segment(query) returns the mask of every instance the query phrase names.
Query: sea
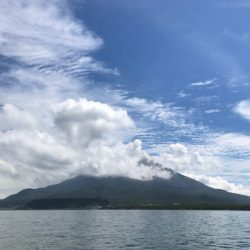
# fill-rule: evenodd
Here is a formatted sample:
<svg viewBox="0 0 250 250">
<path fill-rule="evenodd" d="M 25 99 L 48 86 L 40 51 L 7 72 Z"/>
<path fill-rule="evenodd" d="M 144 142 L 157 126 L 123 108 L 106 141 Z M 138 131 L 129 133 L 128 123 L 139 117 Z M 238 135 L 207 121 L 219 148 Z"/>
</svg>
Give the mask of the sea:
<svg viewBox="0 0 250 250">
<path fill-rule="evenodd" d="M 36 250 L 65 249 L 69 250 L 80 249 L 88 250 L 139 249 L 162 250 L 169 249 L 173 250 L 184 249 L 200 249 L 204 250 L 209 249 L 250 249 L 250 212 L 246 211 L 202 211 L 180 210 L 36 210 L 29 210 L 25 211 L 18 210 L 14 211 L 0 211 L 0 250 Z"/>
</svg>

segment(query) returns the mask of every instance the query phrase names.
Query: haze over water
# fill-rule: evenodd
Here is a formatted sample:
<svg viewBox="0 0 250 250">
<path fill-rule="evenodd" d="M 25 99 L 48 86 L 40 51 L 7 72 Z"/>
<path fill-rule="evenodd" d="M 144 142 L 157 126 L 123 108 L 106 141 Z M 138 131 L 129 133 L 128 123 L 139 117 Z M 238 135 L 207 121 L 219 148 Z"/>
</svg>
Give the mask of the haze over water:
<svg viewBox="0 0 250 250">
<path fill-rule="evenodd" d="M 0 211 L 0 249 L 22 250 L 35 249 L 94 249 L 165 249 L 250 249 L 250 221 L 249 212 L 241 211 L 164 211 L 156 210 L 152 211 L 134 210 L 72 210 L 58 211 Z"/>
</svg>

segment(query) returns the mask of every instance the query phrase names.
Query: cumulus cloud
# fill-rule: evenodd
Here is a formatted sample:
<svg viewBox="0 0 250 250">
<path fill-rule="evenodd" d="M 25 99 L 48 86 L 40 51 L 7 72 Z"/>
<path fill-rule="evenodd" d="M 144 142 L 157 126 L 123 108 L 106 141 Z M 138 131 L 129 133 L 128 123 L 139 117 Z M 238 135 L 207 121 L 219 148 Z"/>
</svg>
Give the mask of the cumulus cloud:
<svg viewBox="0 0 250 250">
<path fill-rule="evenodd" d="M 142 143 L 138 140 L 133 141 L 125 144 L 119 138 L 123 139 L 126 130 L 134 127 L 134 123 L 125 110 L 102 103 L 80 99 L 76 100 L 70 99 L 63 102 L 51 106 L 51 121 L 54 125 L 51 128 L 38 126 L 40 117 L 33 117 L 30 113 L 11 104 L 7 104 L 2 107 L 3 116 L 12 118 L 5 122 L 5 129 L 1 129 L 0 136 L 0 173 L 9 179 L 10 187 L 12 182 L 18 182 L 20 183 L 18 188 L 27 186 L 34 187 L 42 186 L 55 183 L 80 174 L 102 176 L 125 176 L 140 179 L 150 179 L 156 176 L 160 176 L 164 178 L 169 178 L 172 172 L 157 162 L 157 159 L 151 156 L 143 150 Z M 120 134 L 123 136 L 117 136 L 116 132 Z"/>
<path fill-rule="evenodd" d="M 249 120 L 250 122 L 250 100 L 243 100 L 241 101 L 234 106 L 233 111 L 241 116 L 247 120 Z"/>
<path fill-rule="evenodd" d="M 146 153 L 142 148 L 142 144 L 140 140 L 136 140 L 127 144 L 119 142 L 112 146 L 108 145 L 100 145 L 96 147 L 91 147 L 87 149 L 86 158 L 83 163 L 92 168 L 90 173 L 105 176 L 111 175 L 116 176 L 125 176 L 133 178 L 142 179 L 152 179 L 152 177 L 157 176 L 164 178 L 169 178 L 172 173 L 166 169 L 162 168 L 156 168 L 149 164 L 146 163 L 150 161 L 153 162 L 154 158 Z M 83 171 L 88 168 L 83 168 L 82 172 Z M 147 159 L 147 161 L 144 160 Z"/>
<path fill-rule="evenodd" d="M 65 165 L 71 165 L 71 154 L 74 158 L 74 152 L 68 148 L 63 145 L 56 142 L 54 138 L 49 135 L 45 133 L 33 131 L 17 131 L 13 130 L 13 131 L 2 132 L 0 140 L 0 152 L 1 158 L 7 162 L 11 162 L 15 166 L 21 168 L 18 170 L 23 171 L 21 170 L 25 169 L 31 170 L 35 168 L 46 170 L 50 170 L 61 168 L 62 170 Z"/>
<path fill-rule="evenodd" d="M 9 177 L 13 177 L 11 182 L 22 181 L 27 185 L 33 187 L 42 186 L 55 183 L 80 174 L 100 176 L 123 176 L 140 179 L 150 179 L 155 176 L 159 176 L 163 178 L 169 178 L 172 172 L 165 168 L 152 166 L 147 162 L 157 162 L 154 158 L 145 152 L 142 148 L 141 142 L 138 140 L 125 144 L 121 142 L 117 142 L 111 145 L 107 144 L 105 140 L 101 141 L 97 144 L 86 147 L 74 147 L 71 143 L 59 140 L 59 139 L 44 132 L 12 131 L 2 132 L 0 138 L 0 173 Z"/>
<path fill-rule="evenodd" d="M 166 159 L 165 162 L 170 162 L 171 167 L 177 171 L 188 173 L 201 174 L 201 173 L 209 175 L 211 173 L 220 175 L 224 170 L 228 173 L 231 172 L 235 175 L 239 174 L 242 169 L 246 172 L 248 167 L 250 158 L 250 136 L 239 133 L 233 133 L 215 134 L 211 133 L 204 137 L 202 143 L 194 144 L 189 143 L 183 144 L 178 143 L 174 144 L 162 145 L 156 146 L 156 151 L 160 152 L 160 155 Z"/>
<path fill-rule="evenodd" d="M 196 147 L 192 145 L 188 144 L 186 145 L 178 143 L 174 143 L 176 144 L 162 145 L 156 147 L 156 151 L 160 153 L 158 158 L 158 162 L 172 169 L 177 172 L 186 173 L 205 172 L 213 170 L 214 171 L 220 168 L 221 164 L 217 158 L 214 155 L 207 151 L 202 151 L 203 147 L 201 146 Z"/>
<path fill-rule="evenodd" d="M 10 104 L 7 103 L 2 106 L 0 113 L 0 129 L 2 130 L 21 129 L 31 129 L 37 127 L 37 125 L 36 121 L 32 115 L 28 112 L 19 108 L 14 105 Z"/>
<path fill-rule="evenodd" d="M 55 122 L 58 128 L 62 130 L 68 137 L 71 141 L 81 143 L 88 145 L 89 143 L 99 139 L 106 138 L 112 136 L 117 132 L 125 130 L 134 126 L 132 119 L 130 118 L 125 110 L 112 108 L 111 106 L 100 102 L 89 101 L 85 99 L 81 99 L 77 101 L 70 99 L 64 102 L 54 106 L 54 112 Z"/>
<path fill-rule="evenodd" d="M 208 134 L 208 136 L 204 138 L 202 144 L 179 144 L 159 145 L 156 147 L 156 151 L 160 152 L 159 163 L 164 162 L 166 166 L 169 166 L 176 171 L 180 172 L 205 184 L 212 187 L 226 190 L 232 192 L 248 195 L 250 194 L 247 180 L 249 177 L 250 147 L 250 138 L 248 135 L 237 133 L 227 133 L 223 134 Z M 242 184 L 236 184 L 220 176 L 227 172 L 227 178 L 233 177 L 237 176 L 237 181 Z"/>
</svg>

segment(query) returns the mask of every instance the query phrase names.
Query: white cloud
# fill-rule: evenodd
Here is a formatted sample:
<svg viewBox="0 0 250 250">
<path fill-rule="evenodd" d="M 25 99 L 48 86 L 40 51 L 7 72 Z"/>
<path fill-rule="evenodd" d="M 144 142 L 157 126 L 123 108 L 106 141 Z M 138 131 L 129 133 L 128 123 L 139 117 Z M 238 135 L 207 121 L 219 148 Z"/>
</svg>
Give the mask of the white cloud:
<svg viewBox="0 0 250 250">
<path fill-rule="evenodd" d="M 48 170 L 63 169 L 65 165 L 71 165 L 71 156 L 74 157 L 75 156 L 73 151 L 63 145 L 59 143 L 51 136 L 49 134 L 36 131 L 17 131 L 13 130 L 13 131 L 2 132 L 0 140 L 0 157 L 6 161 L 19 168 L 19 172 L 26 168 L 30 171 L 36 169 Z"/>
<path fill-rule="evenodd" d="M 139 113 L 142 124 L 145 122 L 150 125 L 151 130 L 146 131 L 145 129 L 143 132 L 145 137 L 147 134 L 149 138 L 153 136 L 157 137 L 158 126 L 164 125 L 165 129 L 164 135 L 167 136 L 169 141 L 171 137 L 175 138 L 179 136 L 194 138 L 199 133 L 203 133 L 207 128 L 202 125 L 194 125 L 189 118 L 192 116 L 193 109 L 188 110 L 182 107 L 179 107 L 172 103 L 163 103 L 159 101 L 153 101 L 142 98 L 133 97 L 135 98 L 131 98 L 125 99 L 125 106 L 132 114 L 134 111 L 138 114 Z M 163 138 L 162 132 L 159 136 Z"/>
<path fill-rule="evenodd" d="M 33 109 L 38 109 L 46 115 L 47 107 L 54 102 L 62 101 L 68 98 L 78 98 L 90 83 L 86 76 L 91 72 L 100 72 L 106 74 L 118 74 L 117 70 L 109 69 L 102 63 L 94 59 L 91 54 L 103 45 L 102 39 L 89 30 L 83 23 L 75 19 L 70 11 L 70 3 L 65 0 L 60 1 L 56 0 L 49 1 L 23 0 L 18 1 L 10 0 L 4 0 L 0 2 L 1 15 L 0 20 L 0 54 L 8 67 L 7 71 L 1 72 L 0 79 L 0 104 L 6 103 L 10 103 L 19 107 Z"/>
<path fill-rule="evenodd" d="M 250 100 L 243 100 L 241 101 L 234 106 L 233 111 L 238 114 L 244 118 L 248 120 L 250 120 Z"/>
<path fill-rule="evenodd" d="M 2 176 L 7 177 L 5 176 L 15 177 L 17 174 L 18 173 L 15 167 L 9 163 L 4 161 L 0 159 L 0 172 Z"/>
<path fill-rule="evenodd" d="M 152 152 L 154 154 L 158 153 L 160 154 L 158 162 L 163 163 L 168 167 L 185 174 L 206 175 L 208 176 L 213 175 L 219 176 L 227 174 L 233 180 L 237 175 L 237 181 L 247 186 L 250 170 L 249 166 L 250 162 L 250 136 L 243 134 L 236 133 L 214 134 L 211 133 L 204 137 L 202 141 L 196 144 L 189 143 L 183 144 L 178 143 L 176 144 L 166 144 L 156 145 Z"/>
<path fill-rule="evenodd" d="M 177 97 L 182 98 L 184 98 L 189 96 L 192 94 L 185 93 L 183 90 L 181 91 L 177 94 Z"/>
<path fill-rule="evenodd" d="M 123 135 L 127 129 L 133 128 L 134 123 L 125 110 L 119 108 L 115 108 L 103 103 L 91 101 L 84 99 L 75 100 L 70 99 L 53 106 L 53 115 L 48 117 L 55 126 L 49 127 L 41 127 L 33 125 L 39 123 L 40 117 L 32 117 L 28 111 L 19 109 L 11 104 L 3 105 L 4 115 L 12 117 L 6 124 L 6 130 L 2 130 L 0 136 L 0 173 L 8 179 L 8 185 L 13 188 L 4 191 L 5 193 L 18 191 L 17 189 L 28 187 L 37 187 L 55 183 L 80 174 L 87 174 L 101 176 L 124 176 L 141 179 L 149 179 L 155 176 L 160 176 L 164 178 L 169 178 L 171 173 L 163 169 L 158 162 L 155 166 L 146 162 L 155 162 L 156 159 L 145 152 L 142 148 L 142 143 L 138 140 L 125 144 L 118 140 L 124 136 L 117 136 L 116 132 Z M 14 185 L 15 182 L 20 184 L 15 189 Z"/>
<path fill-rule="evenodd" d="M 202 81 L 190 83 L 189 86 L 192 87 L 202 87 L 215 84 L 217 81 L 217 79 L 212 79 L 210 80 Z"/>
<path fill-rule="evenodd" d="M 58 137 L 52 136 L 44 132 L 43 133 L 36 131 L 29 132 L 19 131 L 10 131 L 6 132 L 2 132 L 0 138 L 0 173 L 8 177 L 11 186 L 16 182 L 24 182 L 17 188 L 32 187 L 37 187 L 55 183 L 80 174 L 102 176 L 123 176 L 140 179 L 150 179 L 154 176 L 159 176 L 163 178 L 170 178 L 171 172 L 164 170 L 159 163 L 154 166 L 145 163 L 147 162 L 156 162 L 154 158 L 146 153 L 142 148 L 141 142 L 138 140 L 125 144 L 121 142 L 116 142 L 113 144 L 107 144 L 105 140 L 100 141 L 87 147 L 80 146 L 75 147 L 67 141 L 60 141 Z M 11 191 L 16 190 L 12 188 Z"/>
<path fill-rule="evenodd" d="M 208 114 L 217 113 L 221 111 L 220 109 L 210 109 L 203 111 Z"/>
<path fill-rule="evenodd" d="M 112 146 L 108 145 L 101 145 L 88 148 L 86 152 L 86 157 L 82 163 L 86 166 L 82 170 L 86 172 L 87 166 L 91 168 L 89 173 L 93 174 L 105 176 L 109 175 L 118 176 L 125 176 L 133 178 L 142 179 L 150 179 L 154 176 L 159 176 L 163 178 L 169 178 L 172 174 L 168 171 L 164 170 L 164 168 L 158 162 L 157 167 L 146 163 L 149 162 L 156 162 L 153 157 L 147 154 L 142 148 L 142 143 L 138 140 L 125 144 L 118 142 Z"/>
<path fill-rule="evenodd" d="M 189 174 L 185 174 L 185 175 L 198 181 L 203 183 L 208 186 L 216 189 L 220 189 L 225 190 L 229 192 L 241 194 L 250 196 L 250 187 L 246 187 L 240 184 L 236 184 L 228 181 L 220 177 L 214 177 L 203 175 Z"/>
<path fill-rule="evenodd" d="M 0 112 L 0 130 L 19 129 L 31 129 L 37 127 L 37 125 L 36 121 L 32 115 L 30 113 L 15 106 L 7 103 L 8 104 L 6 104 L 2 106 L 2 110 Z"/>
<path fill-rule="evenodd" d="M 59 1 L 54 1 L 48 2 L 44 1 L 26 0 L 14 1 L 16 0 L 4 0 L 0 2 L 1 15 L 0 20 L 0 31 L 1 35 L 0 44 L 0 53 L 8 57 L 13 57 L 28 64 L 46 64 L 57 61 L 62 58 L 72 56 L 72 52 L 80 52 L 84 53 L 98 49 L 102 44 L 102 40 L 86 29 L 82 23 L 76 22 L 68 12 L 66 6 L 64 8 L 59 5 Z"/>
<path fill-rule="evenodd" d="M 96 60 L 91 56 L 92 52 L 100 48 L 103 44 L 102 39 L 86 28 L 84 24 L 78 20 L 74 19 L 66 0 L 59 1 L 57 0 L 48 1 L 24 0 L 17 1 L 11 0 L 4 0 L 0 2 L 1 15 L 0 20 L 0 54 L 6 58 L 11 59 L 5 62 L 10 69 L 1 74 L 1 88 L 9 98 L 16 97 L 19 92 L 26 94 L 35 89 L 41 93 L 48 94 L 46 99 L 50 99 L 67 92 L 71 95 L 75 94 L 79 94 L 79 89 L 88 84 L 86 77 L 90 72 L 98 72 L 106 74 L 118 74 L 117 69 L 109 69 L 103 63 Z M 37 99 L 42 100 L 42 98 Z"/>
<path fill-rule="evenodd" d="M 131 128 L 135 125 L 125 110 L 119 109 L 115 109 L 108 105 L 100 102 L 89 101 L 85 99 L 81 99 L 77 101 L 70 99 L 53 107 L 54 109 L 55 122 L 58 128 L 65 132 L 69 139 L 74 142 L 83 143 L 85 146 L 92 142 L 96 140 L 105 138 L 110 137 L 114 137 L 115 133 Z"/>
<path fill-rule="evenodd" d="M 204 146 L 200 145 L 198 147 L 189 144 L 183 145 L 185 144 L 176 143 L 174 144 L 164 145 L 160 145 L 156 146 L 155 150 L 160 153 L 157 161 L 176 171 L 183 173 L 183 172 L 187 173 L 204 172 L 215 171 L 221 168 L 221 163 L 217 157 L 210 152 L 204 151 L 203 152 Z"/>
<path fill-rule="evenodd" d="M 238 133 L 227 133 L 223 134 L 219 134 L 214 136 L 215 137 L 210 137 L 210 141 L 215 144 L 219 147 L 223 148 L 240 150 L 248 149 L 249 153 L 250 151 L 250 136 L 244 134 Z"/>
<path fill-rule="evenodd" d="M 227 86 L 231 88 L 232 89 L 234 89 L 230 92 L 237 91 L 237 89 L 244 87 L 248 87 L 249 85 L 249 77 L 245 74 L 238 74 L 240 75 L 235 75 L 231 77 L 230 78 L 228 81 Z"/>
<path fill-rule="evenodd" d="M 206 103 L 218 101 L 220 99 L 219 96 L 215 95 L 210 95 L 212 96 L 201 96 L 194 99 L 193 101 L 200 103 Z"/>
</svg>

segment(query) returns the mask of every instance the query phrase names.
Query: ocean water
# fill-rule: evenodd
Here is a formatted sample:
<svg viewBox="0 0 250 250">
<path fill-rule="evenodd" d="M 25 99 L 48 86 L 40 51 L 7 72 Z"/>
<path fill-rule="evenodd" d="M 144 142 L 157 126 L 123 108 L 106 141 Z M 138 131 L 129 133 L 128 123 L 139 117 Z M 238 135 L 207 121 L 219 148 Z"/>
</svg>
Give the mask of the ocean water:
<svg viewBox="0 0 250 250">
<path fill-rule="evenodd" d="M 0 250 L 12 250 L 41 249 L 45 250 L 54 249 L 98 249 L 102 250 L 125 249 L 161 249 L 159 250 L 169 249 L 250 249 L 250 212 L 244 211 L 191 211 L 133 210 L 84 210 L 36 211 L 0 211 Z"/>
</svg>

